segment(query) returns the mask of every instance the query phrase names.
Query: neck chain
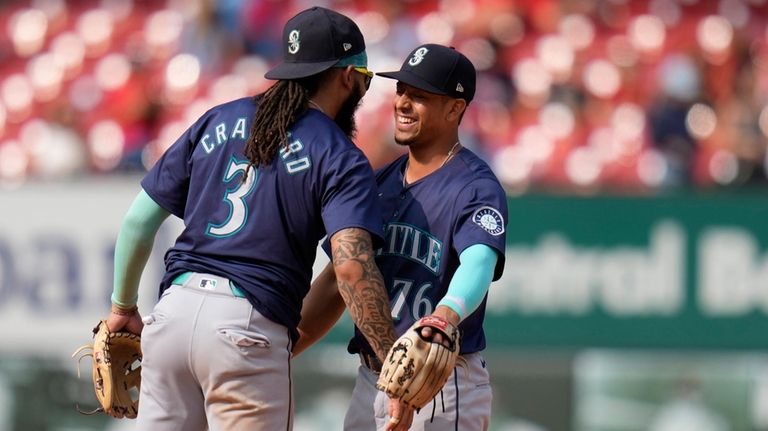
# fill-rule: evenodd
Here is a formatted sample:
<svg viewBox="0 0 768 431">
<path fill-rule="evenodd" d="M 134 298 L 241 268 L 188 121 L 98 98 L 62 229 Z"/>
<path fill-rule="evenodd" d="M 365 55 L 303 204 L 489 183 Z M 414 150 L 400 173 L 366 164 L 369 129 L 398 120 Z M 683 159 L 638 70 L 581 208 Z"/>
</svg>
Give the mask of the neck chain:
<svg viewBox="0 0 768 431">
<path fill-rule="evenodd" d="M 324 110 L 314 101 L 310 99 L 308 100 L 308 104 L 312 106 L 324 114 L 325 114 Z"/>
<path fill-rule="evenodd" d="M 440 166 L 441 167 L 445 165 L 449 159 L 453 156 L 455 151 L 460 144 L 460 143 L 458 140 L 451 148 L 448 153 L 446 158 L 442 163 Z"/>
<path fill-rule="evenodd" d="M 442 168 L 451 158 L 455 153 L 456 149 L 460 146 L 460 142 L 458 140 L 451 148 L 448 153 L 446 157 L 441 164 L 437 169 Z M 403 174 L 403 187 L 407 186 L 406 178 L 409 165 L 409 160 L 406 160 L 406 163 Z"/>
</svg>

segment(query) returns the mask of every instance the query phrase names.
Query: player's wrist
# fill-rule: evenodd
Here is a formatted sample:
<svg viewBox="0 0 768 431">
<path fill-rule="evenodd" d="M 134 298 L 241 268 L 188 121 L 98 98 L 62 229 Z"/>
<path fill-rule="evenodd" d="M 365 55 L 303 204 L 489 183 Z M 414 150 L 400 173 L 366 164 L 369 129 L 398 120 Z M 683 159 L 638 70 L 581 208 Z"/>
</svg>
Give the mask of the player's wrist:
<svg viewBox="0 0 768 431">
<path fill-rule="evenodd" d="M 452 303 L 448 301 L 443 300 L 439 303 L 432 315 L 432 316 L 440 318 L 455 326 L 458 326 L 462 319 L 462 317 L 456 310 L 451 307 Z"/>
<path fill-rule="evenodd" d="M 133 314 L 138 311 L 138 306 L 134 304 L 130 306 L 123 306 L 113 303 L 112 302 L 111 309 L 111 313 L 116 315 L 123 316 L 128 316 Z"/>
</svg>

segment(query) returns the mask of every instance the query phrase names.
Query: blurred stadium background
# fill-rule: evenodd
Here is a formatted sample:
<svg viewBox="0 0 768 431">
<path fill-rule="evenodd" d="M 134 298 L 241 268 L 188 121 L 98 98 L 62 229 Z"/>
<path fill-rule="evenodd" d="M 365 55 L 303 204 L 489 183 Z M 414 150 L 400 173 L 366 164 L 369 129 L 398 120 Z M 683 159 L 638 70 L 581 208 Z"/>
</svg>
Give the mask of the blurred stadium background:
<svg viewBox="0 0 768 431">
<path fill-rule="evenodd" d="M 0 431 L 131 430 L 131 423 L 77 415 L 73 405 L 93 406 L 89 379 L 77 379 L 69 353 L 88 340 L 89 330 L 108 308 L 113 245 L 121 218 L 138 189 L 141 176 L 192 121 L 214 104 L 263 91 L 269 84 L 262 75 L 279 58 L 281 25 L 299 10 L 317 3 L 351 15 L 366 35 L 371 70 L 394 70 L 417 43 L 436 42 L 455 46 L 471 58 L 480 72 L 477 94 L 462 125 L 462 143 L 486 158 L 509 191 L 508 260 L 504 277 L 492 286 L 487 324 L 488 360 L 495 391 L 492 431 L 750 431 L 768 429 L 768 202 L 765 197 L 768 133 L 768 6 L 766 0 L 362 0 L 348 1 L 192 0 L 5 0 L 0 7 Z M 296 431 L 340 429 L 358 361 L 343 350 L 351 327 L 346 317 L 326 340 L 295 361 Z M 377 168 L 401 153 L 391 140 L 393 82 L 375 78 L 358 116 L 358 144 Z M 161 257 L 180 225 L 170 221 L 162 230 L 141 287 L 142 312 L 151 308 L 162 269 Z"/>
</svg>

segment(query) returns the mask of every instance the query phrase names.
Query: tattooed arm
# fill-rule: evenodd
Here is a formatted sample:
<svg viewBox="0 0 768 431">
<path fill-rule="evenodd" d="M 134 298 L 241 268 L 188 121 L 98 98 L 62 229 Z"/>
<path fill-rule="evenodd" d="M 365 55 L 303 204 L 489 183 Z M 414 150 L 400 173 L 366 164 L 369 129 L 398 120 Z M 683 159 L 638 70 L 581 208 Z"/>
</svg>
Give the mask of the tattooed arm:
<svg viewBox="0 0 768 431">
<path fill-rule="evenodd" d="M 332 260 L 339 293 L 346 304 L 354 323 L 366 338 L 378 357 L 383 361 L 389 349 L 397 338 L 395 334 L 388 297 L 380 271 L 376 265 L 370 235 L 365 229 L 349 228 L 338 232 L 331 237 Z"/>
<path fill-rule="evenodd" d="M 300 338 L 293 350 L 294 356 L 299 354 L 327 333 L 343 313 L 345 302 L 349 309 L 353 320 L 364 335 L 380 360 L 384 361 L 389 350 L 396 339 L 388 298 L 382 277 L 374 261 L 374 254 L 368 232 L 361 229 L 351 228 L 340 231 L 331 237 L 332 261 L 313 282 L 310 290 L 304 300 L 302 311 L 302 319 L 298 327 Z M 405 430 L 409 428 L 413 417 L 413 410 L 397 400 L 389 400 L 389 416 L 401 418 L 398 424 L 388 423 L 387 430 Z"/>
<path fill-rule="evenodd" d="M 370 237 L 367 231 L 360 229 L 345 229 L 334 235 L 331 240 L 333 260 L 316 278 L 304 300 L 298 329 L 300 337 L 293 350 L 293 355 L 297 356 L 325 335 L 329 331 L 342 315 L 346 304 L 356 325 L 361 329 L 378 356 L 383 359 L 395 338 L 390 316 L 389 303 L 378 268 L 373 260 L 374 255 L 370 243 Z"/>
</svg>

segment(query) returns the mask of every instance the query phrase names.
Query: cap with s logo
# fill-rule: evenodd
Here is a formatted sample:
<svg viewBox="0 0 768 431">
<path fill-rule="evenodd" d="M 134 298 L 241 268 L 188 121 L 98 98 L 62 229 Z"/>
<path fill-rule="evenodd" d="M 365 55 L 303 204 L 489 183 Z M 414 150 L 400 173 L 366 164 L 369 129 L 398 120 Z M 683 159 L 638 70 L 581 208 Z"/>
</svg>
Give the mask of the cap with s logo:
<svg viewBox="0 0 768 431">
<path fill-rule="evenodd" d="M 348 17 L 332 10 L 321 7 L 313 7 L 300 12 L 289 20 L 284 26 L 282 39 L 283 47 L 283 62 L 274 67 L 265 74 L 266 79 L 283 79 L 287 80 L 307 77 L 321 72 L 333 66 L 341 60 L 356 66 L 367 66 L 367 60 L 364 38 L 357 25 Z"/>
<path fill-rule="evenodd" d="M 436 44 L 425 44 L 414 49 L 403 63 L 399 71 L 377 73 L 377 75 L 397 80 L 411 86 L 433 93 L 458 98 L 465 99 L 468 103 L 473 99 L 476 86 L 476 71 L 470 60 L 454 48 Z"/>
</svg>

